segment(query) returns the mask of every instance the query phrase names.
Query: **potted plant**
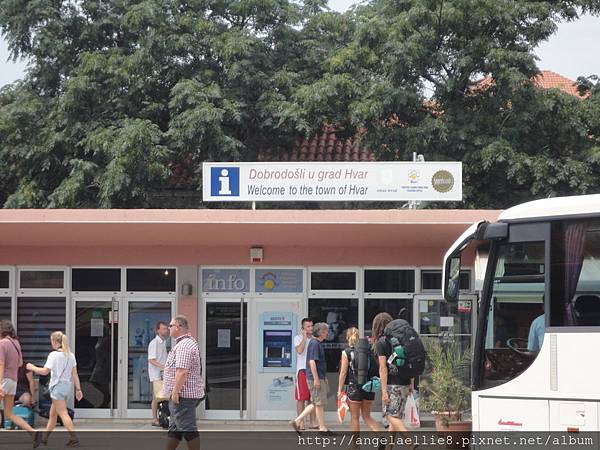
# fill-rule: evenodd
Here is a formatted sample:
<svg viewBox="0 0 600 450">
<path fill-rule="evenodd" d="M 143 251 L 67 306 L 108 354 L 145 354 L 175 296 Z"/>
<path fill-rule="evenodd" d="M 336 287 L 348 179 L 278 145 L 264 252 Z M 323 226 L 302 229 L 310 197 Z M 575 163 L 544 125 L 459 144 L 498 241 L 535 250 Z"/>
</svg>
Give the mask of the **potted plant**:
<svg viewBox="0 0 600 450">
<path fill-rule="evenodd" d="M 472 427 L 471 421 L 463 420 L 464 412 L 470 408 L 471 400 L 471 391 L 467 383 L 468 373 L 470 365 L 470 348 L 461 350 L 457 339 L 451 336 L 447 339 L 443 340 L 426 339 L 424 343 L 427 351 L 428 361 L 428 369 L 420 381 L 419 390 L 420 396 L 419 405 L 421 410 L 430 412 L 435 416 L 436 430 L 443 433 L 455 432 L 461 432 L 469 435 Z"/>
</svg>

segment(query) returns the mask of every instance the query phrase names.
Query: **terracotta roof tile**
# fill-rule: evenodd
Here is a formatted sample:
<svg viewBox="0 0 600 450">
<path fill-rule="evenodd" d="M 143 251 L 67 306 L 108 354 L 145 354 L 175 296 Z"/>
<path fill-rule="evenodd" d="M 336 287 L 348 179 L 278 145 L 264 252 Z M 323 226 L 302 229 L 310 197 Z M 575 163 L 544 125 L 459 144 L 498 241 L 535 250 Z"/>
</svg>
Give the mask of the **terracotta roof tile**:
<svg viewBox="0 0 600 450">
<path fill-rule="evenodd" d="M 321 134 L 308 139 L 296 142 L 290 150 L 277 152 L 270 150 L 261 151 L 258 156 L 258 161 L 376 161 L 374 153 L 366 149 L 361 148 L 356 142 L 354 137 L 343 140 L 337 137 L 332 126 L 325 126 Z"/>
<path fill-rule="evenodd" d="M 592 94 L 588 92 L 585 96 L 580 95 L 577 89 L 576 82 L 559 74 L 552 71 L 544 70 L 541 74 L 534 78 L 534 83 L 539 87 L 545 89 L 559 89 L 564 92 L 577 97 L 586 98 Z"/>
<path fill-rule="evenodd" d="M 555 72 L 547 70 L 543 70 L 540 74 L 533 78 L 533 83 L 541 89 L 559 89 L 563 92 L 582 99 L 589 97 L 592 94 L 588 92 L 584 96 L 580 95 L 577 89 L 576 82 Z M 476 82 L 473 91 L 484 90 L 495 83 L 491 76 L 486 76 L 486 77 Z"/>
</svg>

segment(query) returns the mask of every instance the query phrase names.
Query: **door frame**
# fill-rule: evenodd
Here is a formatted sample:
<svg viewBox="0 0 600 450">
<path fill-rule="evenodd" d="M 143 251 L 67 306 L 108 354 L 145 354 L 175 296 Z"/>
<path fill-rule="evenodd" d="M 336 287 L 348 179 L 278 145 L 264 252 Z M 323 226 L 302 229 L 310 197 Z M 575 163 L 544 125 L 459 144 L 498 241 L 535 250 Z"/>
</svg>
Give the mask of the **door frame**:
<svg viewBox="0 0 600 450">
<path fill-rule="evenodd" d="M 254 373 L 248 368 L 252 366 L 251 362 L 252 354 L 249 350 L 250 346 L 250 333 L 247 332 L 257 325 L 252 323 L 253 317 L 251 310 L 253 303 L 249 297 L 241 294 L 238 296 L 231 294 L 227 296 L 221 295 L 209 298 L 202 297 L 201 302 L 201 329 L 203 330 L 201 339 L 202 343 L 201 348 L 204 363 L 203 372 L 204 385 L 207 386 L 207 382 L 206 357 L 207 353 L 206 349 L 207 341 L 206 337 L 207 323 L 207 305 L 211 303 L 219 303 L 246 304 L 246 327 L 244 330 L 243 312 L 244 308 L 242 306 L 240 316 L 242 329 L 240 335 L 243 340 L 245 332 L 245 340 L 239 348 L 246 350 L 246 409 L 242 409 L 243 401 L 243 391 L 242 387 L 243 379 L 243 355 L 240 351 L 240 410 L 206 410 L 206 402 L 202 402 L 200 406 L 200 417 L 204 419 L 215 420 L 245 420 L 249 418 L 250 412 L 250 387 L 254 381 Z"/>
<path fill-rule="evenodd" d="M 90 295 L 79 295 L 71 297 L 72 313 L 69 321 L 71 329 L 75 330 L 76 312 L 76 302 L 112 302 L 111 314 L 117 313 L 118 323 L 114 325 L 118 326 L 118 335 L 117 348 L 113 350 L 117 355 L 118 366 L 116 378 L 112 382 L 117 384 L 117 402 L 113 403 L 113 409 L 77 408 L 76 413 L 78 417 L 95 419 L 96 418 L 138 418 L 151 419 L 151 408 L 137 409 L 128 409 L 128 394 L 129 390 L 128 367 L 129 350 L 128 346 L 129 330 L 129 306 L 133 303 L 155 302 L 170 303 L 171 309 L 171 317 L 175 316 L 177 303 L 175 298 L 165 293 L 163 297 L 157 295 L 153 296 L 135 295 L 99 295 L 95 293 Z M 73 351 L 75 352 L 77 343 L 74 337 L 73 344 Z M 111 374 L 115 371 L 112 367 L 114 356 L 111 360 Z M 118 304 L 118 312 L 114 307 Z"/>
<path fill-rule="evenodd" d="M 175 316 L 177 303 L 176 298 L 167 293 L 153 293 L 153 295 L 135 294 L 120 297 L 119 323 L 124 325 L 119 330 L 119 380 L 122 380 L 118 388 L 118 409 L 120 418 L 135 419 L 145 419 L 152 420 L 152 415 L 151 408 L 135 409 L 128 407 L 129 380 L 128 376 L 129 352 L 129 347 L 128 343 L 129 335 L 129 308 L 131 304 L 140 303 L 170 303 L 171 309 L 169 320 Z"/>
<path fill-rule="evenodd" d="M 120 389 L 117 390 L 117 403 L 113 402 L 114 383 L 120 384 L 120 372 L 118 368 L 116 379 L 113 379 L 114 369 L 113 365 L 114 361 L 114 355 L 110 359 L 111 369 L 111 408 L 80 408 L 74 409 L 77 417 L 94 419 L 99 418 L 116 418 L 120 417 L 118 403 L 122 394 Z M 72 313 L 69 321 L 71 329 L 73 330 L 72 351 L 76 354 L 77 343 L 76 334 L 76 323 L 77 303 L 107 302 L 111 304 L 111 309 L 110 314 L 114 316 L 114 311 L 115 302 L 119 300 L 113 295 L 105 295 L 91 294 L 93 295 L 75 296 L 71 296 L 70 299 Z M 111 352 L 117 352 L 118 359 L 120 359 L 118 352 L 120 347 L 121 329 L 118 327 L 119 337 L 117 343 L 117 348 L 113 348 L 113 345 L 111 341 Z M 121 321 L 120 315 L 118 316 L 118 323 L 111 325 L 119 327 Z"/>
</svg>

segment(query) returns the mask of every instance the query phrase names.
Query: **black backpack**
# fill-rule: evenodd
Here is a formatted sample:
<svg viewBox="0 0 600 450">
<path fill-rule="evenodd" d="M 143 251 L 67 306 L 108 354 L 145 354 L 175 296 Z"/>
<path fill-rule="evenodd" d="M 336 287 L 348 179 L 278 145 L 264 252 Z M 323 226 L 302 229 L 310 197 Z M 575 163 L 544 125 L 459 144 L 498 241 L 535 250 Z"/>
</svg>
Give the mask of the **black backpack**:
<svg viewBox="0 0 600 450">
<path fill-rule="evenodd" d="M 396 375 L 404 379 L 409 379 L 420 375 L 424 372 L 426 359 L 426 352 L 422 342 L 418 334 L 406 320 L 402 319 L 396 319 L 389 323 L 385 328 L 383 337 L 391 350 L 390 354 L 387 361 L 388 370 L 391 375 Z"/>
<path fill-rule="evenodd" d="M 169 402 L 165 400 L 158 403 L 158 421 L 160 426 L 164 429 L 168 429 L 169 427 L 170 410 L 169 409 Z"/>
</svg>

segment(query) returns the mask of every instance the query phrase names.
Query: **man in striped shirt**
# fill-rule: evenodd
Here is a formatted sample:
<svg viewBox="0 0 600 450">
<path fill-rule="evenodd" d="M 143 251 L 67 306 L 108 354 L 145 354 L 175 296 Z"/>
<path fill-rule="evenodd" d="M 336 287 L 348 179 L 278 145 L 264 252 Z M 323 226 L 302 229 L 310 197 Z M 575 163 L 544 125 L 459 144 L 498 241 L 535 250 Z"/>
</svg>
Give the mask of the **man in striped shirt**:
<svg viewBox="0 0 600 450">
<path fill-rule="evenodd" d="M 204 383 L 202 377 L 201 363 L 198 342 L 190 335 L 188 322 L 186 316 L 178 315 L 171 320 L 169 326 L 171 336 L 175 343 L 168 356 L 163 373 L 164 379 L 164 393 L 169 396 L 170 420 L 168 436 L 167 450 L 175 450 L 179 444 L 182 438 L 186 440 L 189 450 L 198 450 L 200 446 L 196 420 L 196 409 L 205 395 Z"/>
</svg>

